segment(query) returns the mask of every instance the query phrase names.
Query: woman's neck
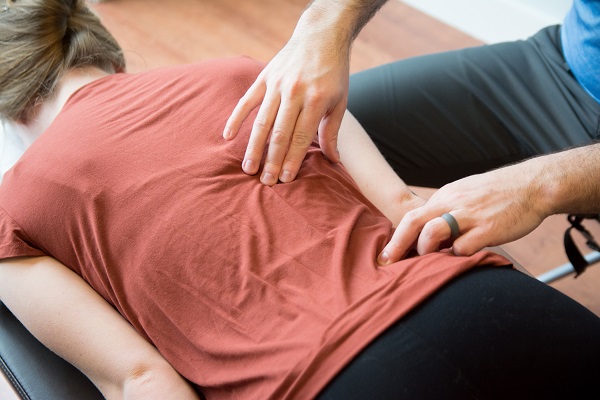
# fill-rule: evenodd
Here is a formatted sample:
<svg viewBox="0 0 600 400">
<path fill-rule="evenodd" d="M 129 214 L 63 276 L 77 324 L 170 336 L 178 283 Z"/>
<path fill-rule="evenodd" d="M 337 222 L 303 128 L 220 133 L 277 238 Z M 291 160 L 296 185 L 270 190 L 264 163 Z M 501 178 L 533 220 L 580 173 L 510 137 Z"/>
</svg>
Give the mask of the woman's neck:
<svg viewBox="0 0 600 400">
<path fill-rule="evenodd" d="M 90 67 L 69 71 L 61 80 L 55 93 L 38 106 L 33 115 L 26 123 L 22 123 L 9 121 L 5 123 L 5 129 L 19 135 L 26 147 L 29 147 L 52 123 L 72 94 L 84 86 L 96 80 L 110 74 L 95 67 Z"/>
</svg>

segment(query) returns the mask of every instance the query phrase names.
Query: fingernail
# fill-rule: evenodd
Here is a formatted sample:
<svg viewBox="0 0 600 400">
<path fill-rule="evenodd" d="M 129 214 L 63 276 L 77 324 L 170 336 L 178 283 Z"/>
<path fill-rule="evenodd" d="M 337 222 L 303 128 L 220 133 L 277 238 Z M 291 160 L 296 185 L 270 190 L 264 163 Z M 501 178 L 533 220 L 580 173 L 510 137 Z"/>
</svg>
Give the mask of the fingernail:
<svg viewBox="0 0 600 400">
<path fill-rule="evenodd" d="M 384 250 L 379 256 L 377 262 L 381 265 L 385 265 L 389 263 L 389 254 Z"/>
<path fill-rule="evenodd" d="M 227 130 L 224 130 L 223 134 L 223 138 L 225 139 L 229 139 L 231 135 L 231 133 L 229 129 L 225 129 Z"/>
<path fill-rule="evenodd" d="M 261 179 L 261 182 L 266 185 L 269 186 L 275 185 L 277 181 L 273 175 L 273 174 L 267 172 L 265 173 L 264 173 Z"/>
<path fill-rule="evenodd" d="M 252 175 L 257 172 L 256 171 L 254 168 L 254 162 L 251 160 L 245 160 L 243 164 L 243 170 L 248 174 Z"/>
<path fill-rule="evenodd" d="M 281 175 L 280 180 L 285 183 L 290 182 L 293 180 L 292 175 L 289 171 L 286 170 L 285 169 Z"/>
</svg>

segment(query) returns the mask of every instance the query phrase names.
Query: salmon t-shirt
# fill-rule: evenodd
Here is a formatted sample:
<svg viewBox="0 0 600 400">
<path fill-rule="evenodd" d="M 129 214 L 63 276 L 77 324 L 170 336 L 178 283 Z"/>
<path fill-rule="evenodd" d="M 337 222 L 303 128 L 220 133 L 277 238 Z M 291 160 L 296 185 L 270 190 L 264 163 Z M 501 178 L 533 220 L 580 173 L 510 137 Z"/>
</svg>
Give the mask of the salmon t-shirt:
<svg viewBox="0 0 600 400">
<path fill-rule="evenodd" d="M 295 182 L 267 187 L 240 169 L 253 118 L 245 122 L 237 140 L 226 141 L 221 137 L 225 122 L 239 100 L 264 66 L 248 58 L 239 57 L 165 68 L 138 74 L 116 74 L 94 81 L 75 93 L 46 132 L 29 148 L 0 184 L 0 257 L 50 255 L 80 275 L 113 306 L 187 379 L 199 387 L 209 399 L 312 399 L 369 342 L 448 281 L 472 267 L 485 264 L 507 265 L 506 259 L 485 251 L 468 258 L 439 253 L 407 259 L 385 267 L 378 267 L 376 257 L 392 235 L 391 222 L 363 196 L 343 166 L 326 160 L 315 142 L 311 147 Z"/>
</svg>

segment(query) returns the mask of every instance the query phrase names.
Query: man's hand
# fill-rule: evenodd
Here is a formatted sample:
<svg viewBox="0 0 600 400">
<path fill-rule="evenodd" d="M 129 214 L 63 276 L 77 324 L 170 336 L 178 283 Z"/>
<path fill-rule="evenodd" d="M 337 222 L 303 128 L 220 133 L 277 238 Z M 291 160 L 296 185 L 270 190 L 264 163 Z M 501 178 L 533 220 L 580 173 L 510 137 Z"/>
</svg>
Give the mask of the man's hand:
<svg viewBox="0 0 600 400">
<path fill-rule="evenodd" d="M 346 108 L 347 101 L 349 70 L 349 62 L 347 53 L 334 48 L 327 43 L 327 37 L 299 36 L 291 39 L 266 67 L 236 106 L 225 127 L 224 136 L 227 140 L 235 138 L 243 122 L 254 108 L 261 104 L 253 126 L 242 166 L 245 172 L 252 175 L 258 172 L 264 150 L 269 139 L 268 151 L 261 177 L 261 182 L 267 185 L 274 185 L 277 181 L 290 182 L 294 180 L 310 145 L 318 131 L 319 144 L 324 154 L 333 162 L 339 162 L 337 146 L 338 131 Z"/>
<path fill-rule="evenodd" d="M 443 247 L 452 247 L 452 251 L 457 255 L 470 255 L 486 247 L 500 245 L 521 238 L 536 228 L 550 214 L 545 199 L 543 186 L 539 180 L 540 165 L 532 160 L 529 162 L 511 166 L 483 174 L 471 176 L 446 185 L 434 193 L 425 205 L 408 212 L 400 222 L 392 238 L 378 258 L 379 264 L 384 265 L 397 261 L 403 257 L 416 246 L 417 253 L 421 255 L 437 251 Z M 450 225 L 440 216 L 445 213 L 450 213 L 458 223 L 460 232 L 458 237 L 452 242 Z"/>
<path fill-rule="evenodd" d="M 252 128 L 242 167 L 247 174 L 257 174 L 266 145 L 269 140 L 268 150 L 260 181 L 267 185 L 274 185 L 277 181 L 288 182 L 294 180 L 310 145 L 317 133 L 322 152 L 333 162 L 340 162 L 340 157 L 337 148 L 338 131 L 347 105 L 350 51 L 352 43 L 362 28 L 387 0 L 346 0 L 342 1 L 314 0 L 302 15 L 290 40 L 285 46 L 270 62 L 239 102 L 227 122 L 223 134 L 224 138 L 229 140 L 235 138 L 243 122 L 256 107 L 261 105 Z"/>
</svg>

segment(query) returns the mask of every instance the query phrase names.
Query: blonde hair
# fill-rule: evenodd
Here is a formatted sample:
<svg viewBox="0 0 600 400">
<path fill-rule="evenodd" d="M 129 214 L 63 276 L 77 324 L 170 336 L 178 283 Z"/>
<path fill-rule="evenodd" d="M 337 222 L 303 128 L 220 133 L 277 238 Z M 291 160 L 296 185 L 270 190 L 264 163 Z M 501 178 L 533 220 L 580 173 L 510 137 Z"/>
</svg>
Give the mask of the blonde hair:
<svg viewBox="0 0 600 400">
<path fill-rule="evenodd" d="M 7 5 L 0 4 L 0 118 L 14 121 L 27 122 L 36 104 L 51 96 L 63 75 L 70 70 L 83 67 L 97 67 L 109 73 L 125 71 L 125 62 L 121 48 L 113 37 L 101 23 L 99 19 L 86 5 L 84 0 L 5 0 Z"/>
</svg>

